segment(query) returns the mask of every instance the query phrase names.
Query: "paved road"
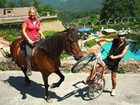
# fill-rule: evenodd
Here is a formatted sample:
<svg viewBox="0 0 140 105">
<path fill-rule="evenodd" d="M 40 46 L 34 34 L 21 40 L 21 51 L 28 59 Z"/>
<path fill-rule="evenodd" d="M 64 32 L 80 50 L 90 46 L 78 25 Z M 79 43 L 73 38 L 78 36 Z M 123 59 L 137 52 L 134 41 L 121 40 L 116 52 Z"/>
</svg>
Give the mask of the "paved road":
<svg viewBox="0 0 140 105">
<path fill-rule="evenodd" d="M 89 100 L 85 97 L 84 97 L 86 92 L 87 86 L 81 83 L 77 84 L 78 88 L 74 87 L 73 85 L 85 79 L 88 75 L 89 74 L 80 73 L 76 74 L 68 73 L 64 73 L 65 77 L 66 77 L 64 82 L 63 82 L 59 88 L 57 88 L 50 90 L 51 95 L 53 98 L 53 103 L 49 104 L 51 105 L 140 105 L 140 74 L 128 74 L 118 75 L 118 84 L 116 92 L 116 96 L 112 97 L 109 92 L 111 88 L 110 74 L 106 74 L 105 76 L 106 80 L 106 86 L 105 88 L 106 92 L 104 92 L 101 96 L 94 100 Z M 47 105 L 46 101 L 43 99 L 44 95 L 44 88 L 42 78 L 39 72 L 33 72 L 33 75 L 29 78 L 31 78 L 32 82 L 30 86 L 25 85 L 23 75 L 21 71 L 6 71 L 4 72 L 0 71 L 0 105 Z M 59 78 L 57 75 L 53 74 L 49 76 L 49 84 L 56 82 Z"/>
</svg>

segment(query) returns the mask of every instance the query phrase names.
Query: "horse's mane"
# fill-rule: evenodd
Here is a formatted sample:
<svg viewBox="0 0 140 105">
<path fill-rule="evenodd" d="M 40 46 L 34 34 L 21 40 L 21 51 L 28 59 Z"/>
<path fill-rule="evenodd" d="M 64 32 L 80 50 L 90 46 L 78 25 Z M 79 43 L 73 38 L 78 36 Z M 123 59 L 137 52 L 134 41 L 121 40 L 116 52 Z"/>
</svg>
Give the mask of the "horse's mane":
<svg viewBox="0 0 140 105">
<path fill-rule="evenodd" d="M 63 41 L 64 37 L 63 39 L 64 33 L 66 31 L 61 31 L 63 32 L 58 32 L 54 34 L 53 35 L 48 37 L 41 41 L 39 43 L 40 48 L 42 48 L 49 54 L 53 54 L 63 47 L 63 43 L 64 39 Z"/>
</svg>

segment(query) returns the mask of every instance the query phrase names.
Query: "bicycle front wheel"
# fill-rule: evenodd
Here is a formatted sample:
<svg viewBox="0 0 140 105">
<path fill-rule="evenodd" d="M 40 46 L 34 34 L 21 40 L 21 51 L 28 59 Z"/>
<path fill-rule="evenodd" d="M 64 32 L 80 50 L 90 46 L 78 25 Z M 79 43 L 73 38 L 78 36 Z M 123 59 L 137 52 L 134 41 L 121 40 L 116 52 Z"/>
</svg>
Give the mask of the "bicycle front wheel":
<svg viewBox="0 0 140 105">
<path fill-rule="evenodd" d="M 96 98 L 99 97 L 102 93 L 104 89 L 105 85 L 105 79 L 103 78 L 102 80 L 102 77 L 100 73 L 98 72 L 97 72 L 93 80 L 89 85 L 88 92 L 87 91 L 88 96 L 91 100 Z"/>
<path fill-rule="evenodd" d="M 94 56 L 93 55 L 89 55 L 87 56 L 82 58 L 74 64 L 71 70 L 72 73 L 76 73 L 80 71 L 87 66 L 90 61 L 94 59 Z"/>
</svg>

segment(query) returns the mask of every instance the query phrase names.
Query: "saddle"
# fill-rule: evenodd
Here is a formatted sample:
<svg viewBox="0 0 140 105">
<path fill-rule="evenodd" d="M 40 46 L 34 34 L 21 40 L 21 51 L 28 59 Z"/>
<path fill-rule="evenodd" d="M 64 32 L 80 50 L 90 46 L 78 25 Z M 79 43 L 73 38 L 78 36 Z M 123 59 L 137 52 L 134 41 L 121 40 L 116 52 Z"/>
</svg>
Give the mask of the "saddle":
<svg viewBox="0 0 140 105">
<path fill-rule="evenodd" d="M 25 40 L 21 40 L 20 45 L 21 53 L 23 57 L 27 58 L 27 53 L 30 53 L 30 56 L 29 54 L 31 64 L 33 64 L 33 60 L 35 55 L 38 53 L 39 49 L 39 46 L 38 48 L 36 44 L 34 47 L 30 47 L 31 49 L 31 51 L 30 52 L 26 51 L 26 45 L 30 46 L 32 46 L 28 44 Z"/>
</svg>

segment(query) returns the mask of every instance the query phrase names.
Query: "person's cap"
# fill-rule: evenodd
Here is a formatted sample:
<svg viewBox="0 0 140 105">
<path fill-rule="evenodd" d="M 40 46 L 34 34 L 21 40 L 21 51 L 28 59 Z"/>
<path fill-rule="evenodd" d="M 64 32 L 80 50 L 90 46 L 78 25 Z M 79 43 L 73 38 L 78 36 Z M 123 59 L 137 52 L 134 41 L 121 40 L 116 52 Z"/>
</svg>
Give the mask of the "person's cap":
<svg viewBox="0 0 140 105">
<path fill-rule="evenodd" d="M 119 30 L 121 31 L 118 31 L 117 35 L 120 36 L 126 36 L 124 35 L 129 34 L 125 31 Z"/>
</svg>

